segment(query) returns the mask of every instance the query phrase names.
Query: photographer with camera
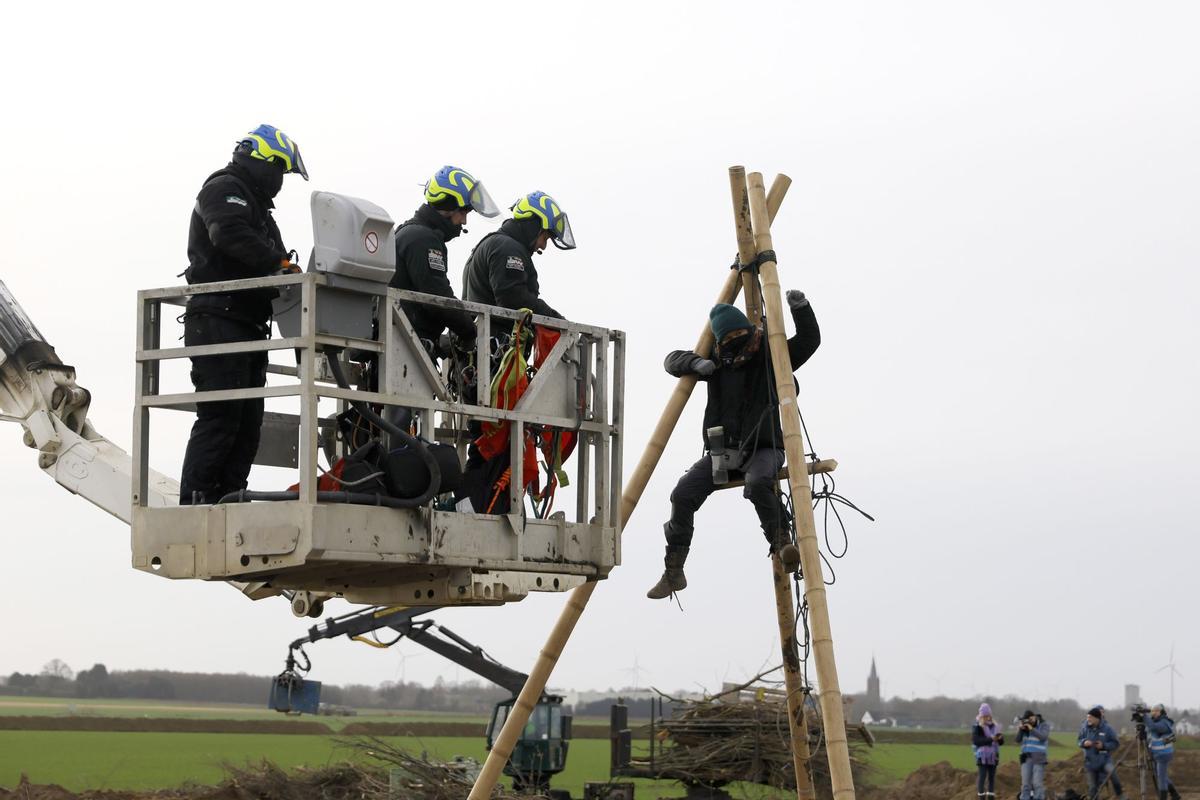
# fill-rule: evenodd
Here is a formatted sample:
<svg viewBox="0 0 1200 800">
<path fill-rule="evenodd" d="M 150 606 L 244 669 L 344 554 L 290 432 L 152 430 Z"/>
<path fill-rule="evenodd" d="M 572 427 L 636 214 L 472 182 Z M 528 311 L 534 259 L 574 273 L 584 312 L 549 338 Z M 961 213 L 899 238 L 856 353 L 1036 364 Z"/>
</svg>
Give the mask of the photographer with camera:
<svg viewBox="0 0 1200 800">
<path fill-rule="evenodd" d="M 1088 711 L 1086 719 L 1081 726 L 1078 737 L 1078 746 L 1084 750 L 1084 767 L 1088 783 L 1088 797 L 1092 800 L 1097 800 L 1104 785 L 1110 781 L 1118 800 L 1125 800 L 1121 784 L 1115 773 L 1115 764 L 1110 754 L 1119 748 L 1119 739 L 1117 733 L 1103 718 L 1103 710 L 1099 707 L 1094 707 Z"/>
<path fill-rule="evenodd" d="M 1021 767 L 1022 786 L 1019 800 L 1045 800 L 1044 774 L 1048 758 L 1048 748 L 1050 739 L 1049 724 L 1038 714 L 1031 710 L 1026 710 L 1020 718 L 1017 742 L 1021 745 L 1019 758 Z"/>
<path fill-rule="evenodd" d="M 977 782 L 977 796 L 986 800 L 994 800 L 996 796 L 995 789 L 995 775 L 999 760 L 999 749 L 1005 740 L 999 724 L 995 721 L 989 703 L 984 703 L 980 705 L 976 722 L 972 730 L 972 743 L 978 769 Z"/>
<path fill-rule="evenodd" d="M 1162 704 L 1157 704 L 1149 710 L 1150 716 L 1146 719 L 1146 706 L 1135 706 L 1131 719 L 1137 724 L 1138 738 L 1146 742 L 1151 757 L 1154 763 L 1156 783 L 1159 800 L 1179 800 L 1180 794 L 1168 777 L 1169 765 L 1173 758 L 1175 737 L 1173 720 L 1167 715 L 1165 708 Z"/>
</svg>

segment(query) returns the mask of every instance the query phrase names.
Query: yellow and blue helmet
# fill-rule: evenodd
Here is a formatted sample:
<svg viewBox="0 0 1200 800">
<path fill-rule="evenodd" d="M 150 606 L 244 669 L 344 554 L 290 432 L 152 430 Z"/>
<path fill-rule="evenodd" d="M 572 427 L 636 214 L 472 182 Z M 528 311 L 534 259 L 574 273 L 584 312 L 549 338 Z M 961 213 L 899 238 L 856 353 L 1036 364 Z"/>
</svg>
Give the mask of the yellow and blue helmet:
<svg viewBox="0 0 1200 800">
<path fill-rule="evenodd" d="M 439 208 L 459 208 L 474 211 L 485 217 L 496 217 L 499 213 L 499 209 L 481 182 L 464 170 L 455 166 L 447 165 L 438 170 L 425 185 L 425 199 L 429 204 Z"/>
<path fill-rule="evenodd" d="M 553 243 L 560 249 L 566 250 L 575 249 L 576 245 L 567 215 L 553 198 L 541 191 L 536 191 L 522 197 L 512 206 L 513 218 L 518 219 L 536 218 L 540 220 L 542 229 L 550 232 Z"/>
<path fill-rule="evenodd" d="M 297 145 L 291 138 L 273 126 L 262 124 L 247 134 L 241 139 L 235 152 L 242 152 L 253 158 L 270 162 L 279 161 L 284 167 L 284 173 L 298 173 L 307 181 L 309 177 Z"/>
</svg>

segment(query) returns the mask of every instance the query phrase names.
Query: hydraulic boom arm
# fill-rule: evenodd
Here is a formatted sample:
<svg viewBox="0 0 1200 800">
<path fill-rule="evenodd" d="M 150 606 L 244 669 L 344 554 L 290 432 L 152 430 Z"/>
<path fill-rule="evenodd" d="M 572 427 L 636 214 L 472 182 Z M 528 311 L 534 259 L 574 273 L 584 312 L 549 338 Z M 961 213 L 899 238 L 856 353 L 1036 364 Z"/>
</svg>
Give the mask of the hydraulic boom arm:
<svg viewBox="0 0 1200 800">
<path fill-rule="evenodd" d="M 61 485 L 129 525 L 132 517 L 132 461 L 127 452 L 97 432 L 87 418 L 91 394 L 76 384 L 75 367 L 64 364 L 2 281 L 0 281 L 0 421 L 17 422 L 24 428 L 24 443 L 39 452 L 38 466 Z M 178 505 L 179 483 L 153 470 L 149 473 L 147 505 L 158 507 Z M 257 583 L 228 582 L 253 600 L 281 594 L 279 590 Z"/>
<path fill-rule="evenodd" d="M 24 429 L 24 444 L 39 451 L 38 466 L 66 489 L 81 496 L 126 523 L 131 522 L 131 456 L 96 431 L 87 418 L 91 394 L 75 383 L 75 368 L 63 363 L 4 284 L 0 281 L 0 421 L 18 422 Z M 179 489 L 177 482 L 158 473 L 151 473 L 148 502 L 152 506 L 177 505 Z"/>
<path fill-rule="evenodd" d="M 433 611 L 435 607 L 391 608 L 372 607 L 343 617 L 327 619 L 324 623 L 310 628 L 308 635 L 291 643 L 289 650 L 288 672 L 294 667 L 294 653 L 305 644 L 344 635 L 360 641 L 386 647 L 403 638 L 409 639 L 516 695 L 522 688 L 528 676 L 502 665 L 477 646 L 431 620 L 415 620 L 418 616 Z M 395 641 L 381 644 L 363 637 L 368 634 L 388 627 L 400 635 Z"/>
</svg>

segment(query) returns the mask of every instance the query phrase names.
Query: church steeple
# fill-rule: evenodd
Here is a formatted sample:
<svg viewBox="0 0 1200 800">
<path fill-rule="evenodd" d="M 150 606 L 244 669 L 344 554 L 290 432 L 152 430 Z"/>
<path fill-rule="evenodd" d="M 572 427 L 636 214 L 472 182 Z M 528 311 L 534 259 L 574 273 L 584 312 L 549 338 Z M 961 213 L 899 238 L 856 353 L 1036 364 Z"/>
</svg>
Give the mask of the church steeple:
<svg viewBox="0 0 1200 800">
<path fill-rule="evenodd" d="M 881 706 L 881 692 L 879 679 L 874 656 L 872 658 L 870 673 L 867 680 L 866 702 L 867 710 L 879 710 Z"/>
</svg>

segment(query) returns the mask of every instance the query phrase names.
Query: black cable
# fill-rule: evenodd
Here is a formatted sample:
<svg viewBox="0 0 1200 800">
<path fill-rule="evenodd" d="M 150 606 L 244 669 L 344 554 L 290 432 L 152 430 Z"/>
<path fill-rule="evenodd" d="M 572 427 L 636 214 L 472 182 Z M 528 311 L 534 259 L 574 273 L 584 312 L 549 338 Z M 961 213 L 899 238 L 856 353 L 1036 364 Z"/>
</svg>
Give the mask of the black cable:
<svg viewBox="0 0 1200 800">
<path fill-rule="evenodd" d="M 414 498 L 399 498 L 379 493 L 340 491 L 317 491 L 317 502 L 383 506 L 395 508 L 416 508 L 424 505 L 436 495 L 441 483 L 441 474 L 439 465 L 424 443 L 376 414 L 368 405 L 359 401 L 349 401 L 352 407 L 364 418 L 414 448 L 430 472 L 430 482 L 423 494 Z M 260 501 L 280 502 L 298 500 L 300 492 L 284 491 L 260 491 L 240 490 L 227 494 L 218 500 L 218 504 Z M 327 360 L 332 374 L 340 388 L 349 389 L 336 352 L 329 352 Z"/>
<path fill-rule="evenodd" d="M 381 494 L 360 492 L 318 491 L 316 500 L 321 503 L 337 503 L 384 506 L 395 508 L 412 508 L 420 505 L 412 500 Z M 258 501 L 278 502 L 298 500 L 300 492 L 296 491 L 262 491 L 241 490 L 227 494 L 218 500 L 218 504 L 251 502 Z"/>
<path fill-rule="evenodd" d="M 421 507 L 437 495 L 441 484 L 441 471 L 437 461 L 421 440 L 389 422 L 372 410 L 369 405 L 361 401 L 349 400 L 350 405 L 363 417 L 372 422 L 381 429 L 414 449 L 430 472 L 430 481 L 425 491 L 419 497 L 403 500 L 405 504 L 397 507 Z M 327 360 L 332 375 L 340 388 L 350 389 L 341 367 L 338 351 L 326 350 Z"/>
</svg>

